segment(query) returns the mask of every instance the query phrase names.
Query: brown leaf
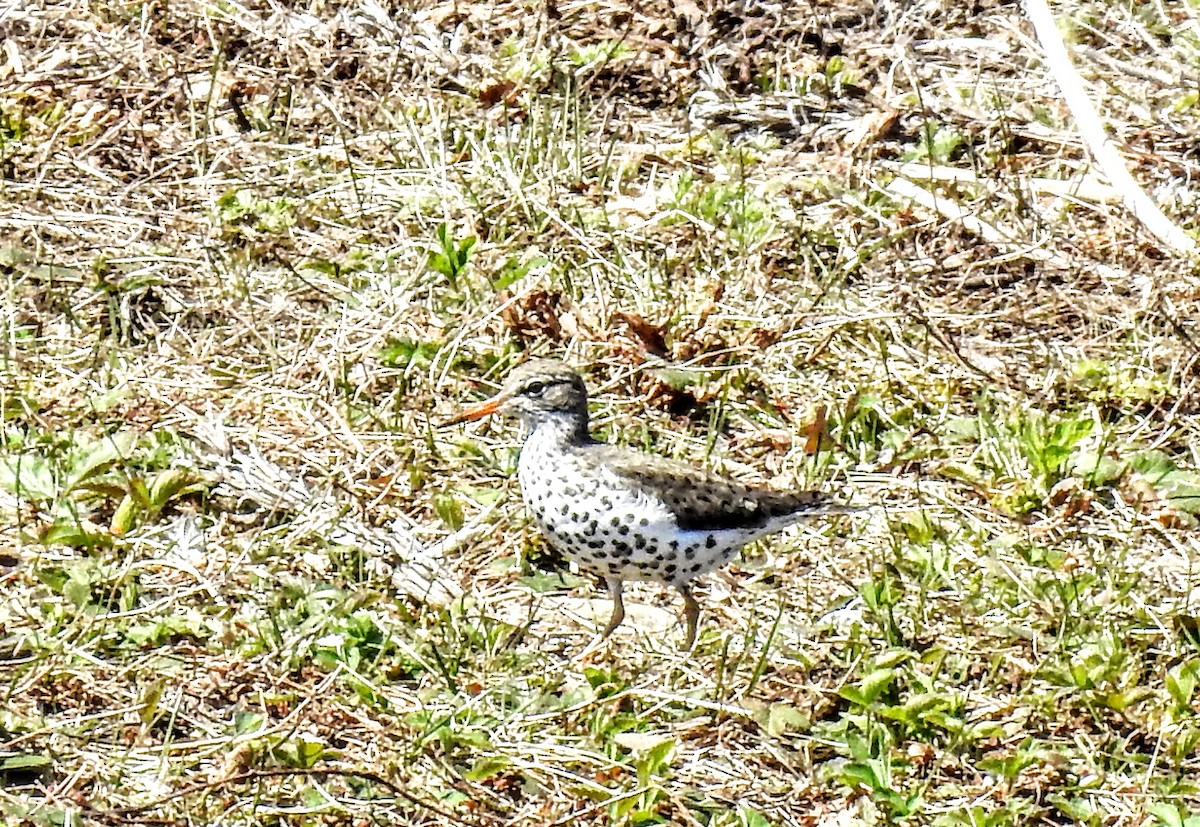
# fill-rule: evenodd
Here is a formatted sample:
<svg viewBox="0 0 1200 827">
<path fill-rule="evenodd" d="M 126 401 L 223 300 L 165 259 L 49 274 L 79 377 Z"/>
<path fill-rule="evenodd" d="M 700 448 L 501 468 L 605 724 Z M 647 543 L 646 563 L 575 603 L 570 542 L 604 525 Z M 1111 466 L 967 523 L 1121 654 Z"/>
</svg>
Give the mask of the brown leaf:
<svg viewBox="0 0 1200 827">
<path fill-rule="evenodd" d="M 847 144 L 857 149 L 865 145 L 872 144 L 888 133 L 898 121 L 899 115 L 899 110 L 888 109 L 883 111 L 868 114 L 862 117 L 856 127 L 844 139 Z"/>
<path fill-rule="evenodd" d="M 678 389 L 673 387 L 660 379 L 651 372 L 646 372 L 643 376 L 639 389 L 645 395 L 646 405 L 667 411 L 672 417 L 688 415 L 698 408 L 699 402 L 694 393 L 689 389 Z"/>
<path fill-rule="evenodd" d="M 515 91 L 517 87 L 514 82 L 505 80 L 490 85 L 480 90 L 478 97 L 481 104 L 486 108 L 490 108 L 502 102 L 512 105 L 516 99 Z"/>
<path fill-rule="evenodd" d="M 559 316 L 562 311 L 562 294 L 557 291 L 549 291 L 538 289 L 525 294 L 506 306 L 501 314 L 502 320 L 513 334 L 523 339 L 534 339 L 543 338 L 557 341 L 562 338 L 562 327 Z"/>
<path fill-rule="evenodd" d="M 822 438 L 828 436 L 827 421 L 827 406 L 821 405 L 815 411 L 813 420 L 806 429 L 805 453 L 811 456 L 816 454 L 820 449 Z"/>
<path fill-rule="evenodd" d="M 770 329 L 761 327 L 757 327 L 749 333 L 749 341 L 756 347 L 763 350 L 777 343 L 782 337 L 782 331 L 775 329 Z"/>
<path fill-rule="evenodd" d="M 644 351 L 660 356 L 665 356 L 668 350 L 665 340 L 665 333 L 662 327 L 653 325 L 636 313 L 618 311 L 613 314 L 613 321 L 624 323 L 632 334 L 638 341 Z"/>
</svg>

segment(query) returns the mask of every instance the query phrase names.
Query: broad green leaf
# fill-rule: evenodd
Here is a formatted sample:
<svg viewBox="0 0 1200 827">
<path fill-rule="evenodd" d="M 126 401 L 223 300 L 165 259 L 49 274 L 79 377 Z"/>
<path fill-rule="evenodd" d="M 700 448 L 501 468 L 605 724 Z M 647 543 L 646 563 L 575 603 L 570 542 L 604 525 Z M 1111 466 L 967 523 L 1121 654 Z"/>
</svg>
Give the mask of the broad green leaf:
<svg viewBox="0 0 1200 827">
<path fill-rule="evenodd" d="M 1191 699 L 1200 680 L 1200 661 L 1193 660 L 1178 664 L 1167 671 L 1166 684 L 1168 691 L 1179 706 L 1184 707 L 1189 706 Z"/>
<path fill-rule="evenodd" d="M 57 498 L 58 490 L 51 466 L 45 458 L 34 454 L 26 454 L 18 456 L 0 459 L 0 486 L 17 496 L 38 501 L 49 501 Z"/>
<path fill-rule="evenodd" d="M 190 470 L 182 468 L 171 468 L 158 473 L 154 478 L 151 484 L 149 494 L 149 501 L 151 509 L 156 512 L 160 511 L 174 498 L 194 481 L 194 476 Z"/>
<path fill-rule="evenodd" d="M 810 727 L 810 718 L 790 704 L 780 702 L 770 705 L 766 729 L 771 736 L 777 737 L 788 732 L 804 732 Z"/>
<path fill-rule="evenodd" d="M 857 685 L 843 687 L 839 692 L 840 696 L 862 706 L 867 706 L 876 701 L 880 695 L 890 686 L 896 675 L 896 670 L 889 668 L 875 670 L 865 678 Z"/>
<path fill-rule="evenodd" d="M 115 463 L 128 457 L 137 440 L 137 434 L 132 431 L 125 431 L 103 437 L 84 448 L 82 452 L 73 458 L 69 474 L 64 485 L 64 491 L 70 491 L 94 475 L 102 472 Z"/>
</svg>

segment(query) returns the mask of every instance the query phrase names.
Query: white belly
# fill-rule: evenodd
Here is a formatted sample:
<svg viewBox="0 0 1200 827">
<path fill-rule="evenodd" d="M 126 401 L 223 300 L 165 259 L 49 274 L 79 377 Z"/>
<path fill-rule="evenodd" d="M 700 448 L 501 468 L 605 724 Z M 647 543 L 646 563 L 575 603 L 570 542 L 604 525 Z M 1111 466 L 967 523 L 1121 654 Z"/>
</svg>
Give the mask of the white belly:
<svg viewBox="0 0 1200 827">
<path fill-rule="evenodd" d="M 538 526 L 552 545 L 581 568 L 607 578 L 684 583 L 728 561 L 742 544 L 741 532 L 721 532 L 715 537 L 704 531 L 679 531 L 675 517 L 659 500 L 623 483 L 613 472 L 583 460 L 536 433 L 526 441 L 519 461 L 518 476 L 524 500 Z"/>
</svg>

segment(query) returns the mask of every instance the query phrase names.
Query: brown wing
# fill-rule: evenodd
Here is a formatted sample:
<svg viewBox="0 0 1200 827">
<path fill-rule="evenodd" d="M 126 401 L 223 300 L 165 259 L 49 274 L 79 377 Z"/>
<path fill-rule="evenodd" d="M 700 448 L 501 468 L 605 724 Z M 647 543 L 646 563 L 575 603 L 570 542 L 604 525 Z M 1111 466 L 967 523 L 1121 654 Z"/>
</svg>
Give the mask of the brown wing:
<svg viewBox="0 0 1200 827">
<path fill-rule="evenodd" d="M 686 464 L 617 446 L 600 443 L 583 448 L 613 473 L 635 484 L 664 503 L 674 514 L 681 530 L 755 529 L 763 527 L 774 518 L 839 513 L 855 510 L 836 504 L 827 495 L 816 491 L 781 492 L 746 485 L 702 470 Z"/>
</svg>

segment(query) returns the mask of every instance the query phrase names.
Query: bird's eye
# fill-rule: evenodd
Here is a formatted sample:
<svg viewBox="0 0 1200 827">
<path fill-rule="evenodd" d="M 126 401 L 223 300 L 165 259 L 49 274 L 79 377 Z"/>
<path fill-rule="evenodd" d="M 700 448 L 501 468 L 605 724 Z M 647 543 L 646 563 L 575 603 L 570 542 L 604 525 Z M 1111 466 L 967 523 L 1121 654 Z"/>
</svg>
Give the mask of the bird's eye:
<svg viewBox="0 0 1200 827">
<path fill-rule="evenodd" d="M 545 383 L 538 381 L 540 382 L 533 382 L 526 386 L 525 392 L 530 395 L 535 396 L 541 396 L 543 393 L 546 387 Z"/>
</svg>

